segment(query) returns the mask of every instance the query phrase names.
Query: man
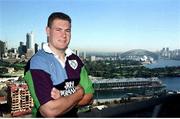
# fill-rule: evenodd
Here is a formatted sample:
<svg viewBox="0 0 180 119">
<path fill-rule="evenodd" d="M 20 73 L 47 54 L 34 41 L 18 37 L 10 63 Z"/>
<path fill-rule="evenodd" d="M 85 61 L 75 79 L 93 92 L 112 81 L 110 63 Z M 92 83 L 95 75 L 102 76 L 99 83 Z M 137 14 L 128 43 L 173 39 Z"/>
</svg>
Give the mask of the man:
<svg viewBox="0 0 180 119">
<path fill-rule="evenodd" d="M 46 30 L 48 43 L 43 45 L 43 49 L 37 52 L 29 61 L 25 69 L 25 74 L 24 78 L 28 85 L 32 97 L 34 101 L 33 116 L 39 117 L 43 116 L 44 117 L 58 117 L 62 116 L 69 117 L 76 117 L 77 107 L 79 106 L 86 105 L 92 102 L 93 95 L 94 89 L 93 91 L 92 83 L 89 79 L 83 63 L 82 62 L 79 57 L 74 54 L 68 47 L 71 37 L 71 18 L 67 15 L 63 13 L 59 12 L 55 12 L 49 16 L 47 25 Z"/>
</svg>

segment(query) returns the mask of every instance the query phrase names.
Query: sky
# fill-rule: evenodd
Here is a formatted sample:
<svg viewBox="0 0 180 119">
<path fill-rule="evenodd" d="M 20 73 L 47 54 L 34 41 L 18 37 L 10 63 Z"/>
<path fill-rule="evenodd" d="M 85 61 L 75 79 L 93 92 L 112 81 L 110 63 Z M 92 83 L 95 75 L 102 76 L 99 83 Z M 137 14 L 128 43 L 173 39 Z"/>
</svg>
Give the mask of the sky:
<svg viewBox="0 0 180 119">
<path fill-rule="evenodd" d="M 26 43 L 26 34 L 32 31 L 35 36 L 35 41 L 40 47 L 42 42 L 46 42 L 46 35 L 45 28 L 47 23 L 47 19 L 49 15 L 53 12 L 58 11 L 63 12 L 69 15 L 72 19 L 72 36 L 69 48 L 73 49 L 89 51 L 111 51 L 120 52 L 127 51 L 133 49 L 145 49 L 151 51 L 156 51 L 160 50 L 164 47 L 168 47 L 172 50 L 176 49 L 180 49 L 180 0 L 0 0 L 0 40 L 8 42 L 8 48 L 12 47 L 17 48 L 20 41 Z"/>
</svg>

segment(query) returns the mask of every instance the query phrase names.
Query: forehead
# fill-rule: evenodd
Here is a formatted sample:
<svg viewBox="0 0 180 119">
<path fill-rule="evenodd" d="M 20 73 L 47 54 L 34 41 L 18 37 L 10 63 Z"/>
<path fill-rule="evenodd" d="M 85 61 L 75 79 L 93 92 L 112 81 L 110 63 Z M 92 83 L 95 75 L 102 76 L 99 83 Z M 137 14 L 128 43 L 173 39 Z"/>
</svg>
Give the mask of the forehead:
<svg viewBox="0 0 180 119">
<path fill-rule="evenodd" d="M 54 19 L 52 23 L 52 27 L 53 26 L 59 27 L 57 26 L 61 27 L 65 27 L 70 28 L 71 27 L 71 23 L 70 25 L 69 21 L 60 19 Z"/>
</svg>

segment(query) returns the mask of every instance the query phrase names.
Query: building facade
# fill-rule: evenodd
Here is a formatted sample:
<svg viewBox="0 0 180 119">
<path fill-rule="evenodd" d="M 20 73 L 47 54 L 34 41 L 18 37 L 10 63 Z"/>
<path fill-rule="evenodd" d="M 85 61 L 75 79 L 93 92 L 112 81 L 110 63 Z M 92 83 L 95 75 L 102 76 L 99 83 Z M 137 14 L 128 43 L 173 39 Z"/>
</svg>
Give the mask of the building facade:
<svg viewBox="0 0 180 119">
<path fill-rule="evenodd" d="M 27 84 L 23 83 L 13 83 L 8 86 L 8 105 L 10 106 L 11 114 L 13 117 L 16 116 L 20 116 L 26 114 L 31 113 L 32 108 L 34 103 L 33 104 L 33 100 L 31 96 L 30 95 Z"/>
</svg>

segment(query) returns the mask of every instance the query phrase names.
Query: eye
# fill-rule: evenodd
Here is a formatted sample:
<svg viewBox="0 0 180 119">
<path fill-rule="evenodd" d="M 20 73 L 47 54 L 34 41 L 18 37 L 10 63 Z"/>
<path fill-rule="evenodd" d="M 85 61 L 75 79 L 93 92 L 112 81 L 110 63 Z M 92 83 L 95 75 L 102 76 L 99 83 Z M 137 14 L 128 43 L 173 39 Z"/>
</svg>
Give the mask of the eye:
<svg viewBox="0 0 180 119">
<path fill-rule="evenodd" d="M 56 27 L 56 31 L 61 31 L 63 29 L 57 28 Z"/>
<path fill-rule="evenodd" d="M 68 33 L 72 31 L 69 29 L 67 29 L 66 32 L 68 32 Z"/>
</svg>

